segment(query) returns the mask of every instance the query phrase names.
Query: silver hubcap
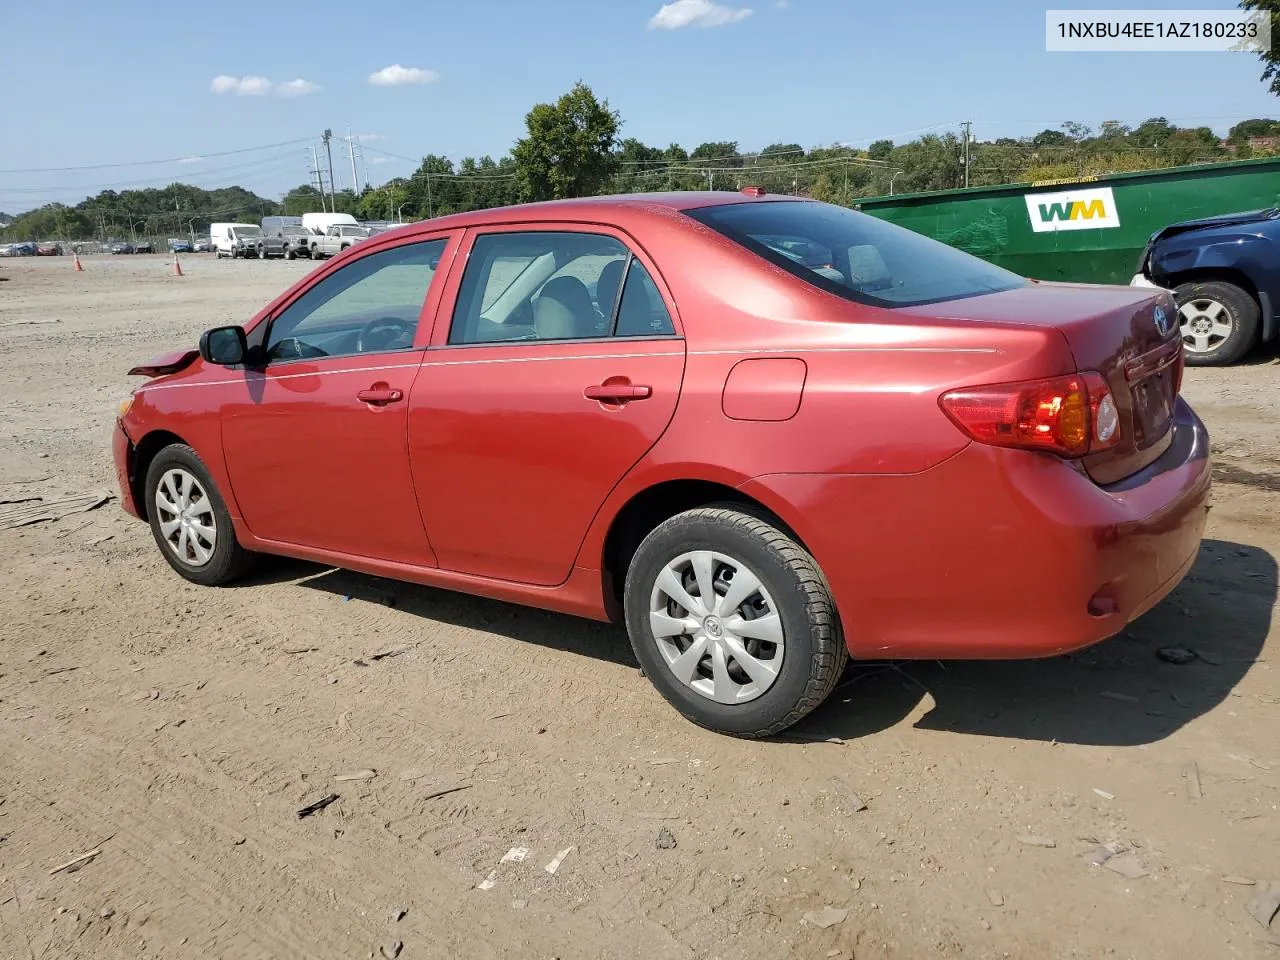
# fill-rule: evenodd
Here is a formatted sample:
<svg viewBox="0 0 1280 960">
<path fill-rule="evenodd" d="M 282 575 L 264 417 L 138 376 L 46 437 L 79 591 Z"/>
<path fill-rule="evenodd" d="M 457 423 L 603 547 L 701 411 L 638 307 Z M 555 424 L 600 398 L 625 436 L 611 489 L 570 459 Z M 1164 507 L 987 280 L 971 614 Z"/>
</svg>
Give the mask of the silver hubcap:
<svg viewBox="0 0 1280 960">
<path fill-rule="evenodd" d="M 1186 351 L 1204 353 L 1218 348 L 1234 331 L 1233 319 L 1225 306 L 1216 300 L 1200 298 L 1187 301 L 1179 309 L 1179 324 Z"/>
<path fill-rule="evenodd" d="M 651 593 L 650 626 L 659 651 L 675 678 L 701 695 L 722 704 L 741 704 L 763 695 L 775 682 L 783 664 L 784 634 L 777 608 L 758 577 L 743 562 L 714 551 L 693 551 L 675 558 L 660 571 Z"/>
<path fill-rule="evenodd" d="M 199 480 L 191 473 L 181 468 L 175 468 L 164 472 L 157 486 L 155 500 L 161 534 L 168 548 L 186 565 L 196 567 L 203 566 L 211 559 L 216 543 L 217 530 L 212 505 Z"/>
</svg>

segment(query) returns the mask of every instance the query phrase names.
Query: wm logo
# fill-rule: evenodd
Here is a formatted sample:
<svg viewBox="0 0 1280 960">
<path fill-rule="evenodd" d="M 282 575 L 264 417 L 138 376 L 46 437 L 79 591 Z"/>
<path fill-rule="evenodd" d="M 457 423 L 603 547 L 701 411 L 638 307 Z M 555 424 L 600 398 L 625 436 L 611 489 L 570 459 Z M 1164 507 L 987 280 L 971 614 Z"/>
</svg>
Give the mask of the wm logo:
<svg viewBox="0 0 1280 960">
<path fill-rule="evenodd" d="M 1080 200 L 1038 205 L 1041 221 L 1047 223 L 1058 221 L 1087 219 L 1091 220 L 1095 218 L 1106 219 L 1107 213 L 1103 200 L 1098 197 L 1087 202 Z"/>
</svg>

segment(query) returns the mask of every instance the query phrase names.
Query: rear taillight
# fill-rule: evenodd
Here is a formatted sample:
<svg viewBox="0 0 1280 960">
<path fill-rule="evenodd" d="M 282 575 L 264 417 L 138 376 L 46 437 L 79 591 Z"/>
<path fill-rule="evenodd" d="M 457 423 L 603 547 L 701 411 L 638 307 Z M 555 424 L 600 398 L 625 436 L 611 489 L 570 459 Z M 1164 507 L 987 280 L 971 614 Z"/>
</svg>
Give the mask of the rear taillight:
<svg viewBox="0 0 1280 960">
<path fill-rule="evenodd" d="M 1078 457 L 1114 446 L 1119 440 L 1119 416 L 1114 400 L 1104 378 L 1094 371 L 1042 380 L 987 385 L 950 391 L 940 397 L 940 407 L 958 427 L 974 440 L 985 444 L 1049 452 L 1065 457 Z"/>
</svg>

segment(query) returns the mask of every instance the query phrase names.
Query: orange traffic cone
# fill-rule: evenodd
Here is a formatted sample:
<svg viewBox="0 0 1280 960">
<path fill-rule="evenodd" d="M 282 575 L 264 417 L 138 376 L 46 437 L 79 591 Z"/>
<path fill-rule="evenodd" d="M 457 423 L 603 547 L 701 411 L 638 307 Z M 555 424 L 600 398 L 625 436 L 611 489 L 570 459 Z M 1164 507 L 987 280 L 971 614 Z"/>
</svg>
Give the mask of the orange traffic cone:
<svg viewBox="0 0 1280 960">
<path fill-rule="evenodd" d="M 74 272 L 83 272 L 83 268 L 78 255 L 78 251 L 73 251 Z"/>
<path fill-rule="evenodd" d="M 174 275 L 180 277 L 184 275 L 176 252 L 175 250 L 173 261 Z"/>
</svg>

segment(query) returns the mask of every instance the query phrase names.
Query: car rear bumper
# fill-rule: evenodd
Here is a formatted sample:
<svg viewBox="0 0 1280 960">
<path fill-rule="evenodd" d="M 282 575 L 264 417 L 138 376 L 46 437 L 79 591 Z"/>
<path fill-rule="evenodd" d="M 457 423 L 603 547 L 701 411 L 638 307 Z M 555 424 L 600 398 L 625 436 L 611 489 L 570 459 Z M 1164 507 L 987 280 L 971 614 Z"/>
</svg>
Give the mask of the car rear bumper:
<svg viewBox="0 0 1280 960">
<path fill-rule="evenodd" d="M 117 484 L 120 491 L 120 502 L 126 512 L 136 517 L 142 518 L 142 512 L 135 500 L 131 478 L 133 446 L 118 419 L 113 430 L 112 448 Z"/>
<path fill-rule="evenodd" d="M 1122 483 L 1100 488 L 1074 465 L 1046 455 L 972 444 L 936 468 L 910 476 L 774 475 L 753 480 L 742 488 L 789 517 L 826 575 L 840 614 L 850 652 L 859 657 L 980 659 L 1052 656 L 1087 646 L 1116 633 L 1167 595 L 1193 565 L 1206 522 L 1211 470 L 1206 430 L 1189 406 L 1179 398 L 1174 417 L 1175 440 L 1159 459 Z"/>
</svg>

